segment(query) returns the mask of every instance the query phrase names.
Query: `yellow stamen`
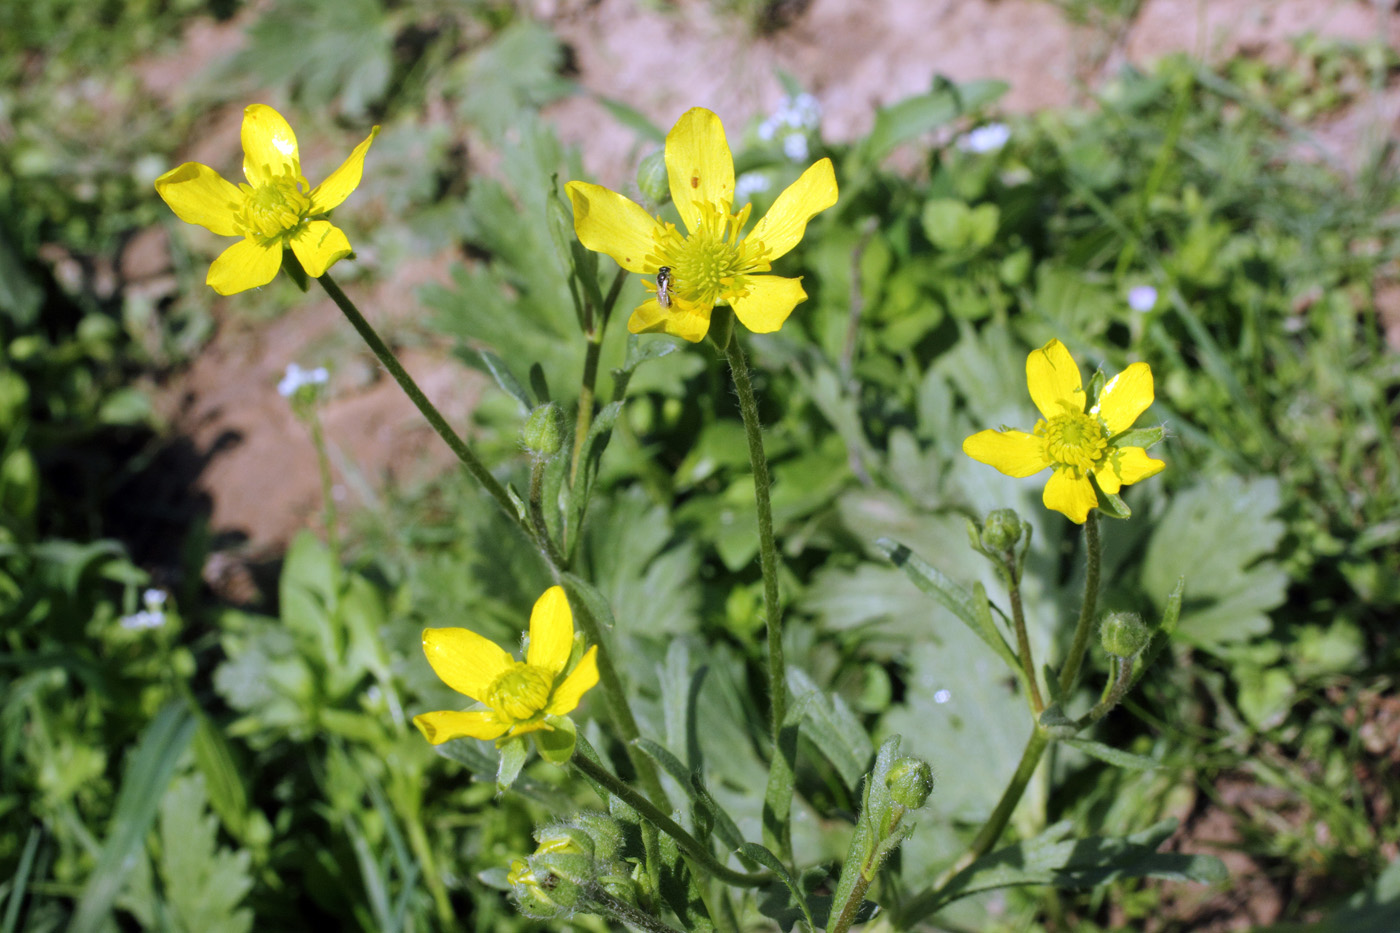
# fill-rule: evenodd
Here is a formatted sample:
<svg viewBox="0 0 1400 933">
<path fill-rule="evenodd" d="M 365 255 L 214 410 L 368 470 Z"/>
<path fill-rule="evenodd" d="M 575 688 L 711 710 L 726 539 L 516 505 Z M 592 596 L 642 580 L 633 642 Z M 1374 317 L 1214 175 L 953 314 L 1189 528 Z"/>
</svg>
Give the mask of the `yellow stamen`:
<svg viewBox="0 0 1400 933">
<path fill-rule="evenodd" d="M 671 291 L 690 306 L 709 307 L 719 302 L 743 297 L 748 292 L 747 275 L 770 270 L 768 249 L 759 241 L 739 239 L 751 212 L 751 205 L 746 205 L 736 213 L 727 213 L 727 206 L 695 201 L 689 208 L 697 213 L 693 233 L 684 236 L 673 224 L 666 224 L 658 230 L 653 251 L 645 258 L 658 267 L 670 267 Z"/>
<path fill-rule="evenodd" d="M 555 676 L 549 671 L 516 661 L 510 668 L 498 676 L 489 688 L 486 702 L 500 719 L 519 721 L 531 718 L 544 709 L 547 704 Z"/>
<path fill-rule="evenodd" d="M 1069 467 L 1081 472 L 1089 470 L 1095 466 L 1103 456 L 1107 445 L 1107 439 L 1099 422 L 1085 413 L 1069 411 L 1037 425 L 1035 434 L 1044 438 L 1044 453 L 1056 467 Z"/>
<path fill-rule="evenodd" d="M 304 177 L 294 176 L 288 168 L 283 174 L 256 188 L 246 183 L 239 186 L 245 197 L 237 212 L 236 222 L 242 235 L 268 241 L 275 240 L 295 231 L 306 218 L 311 209 L 310 186 Z"/>
</svg>

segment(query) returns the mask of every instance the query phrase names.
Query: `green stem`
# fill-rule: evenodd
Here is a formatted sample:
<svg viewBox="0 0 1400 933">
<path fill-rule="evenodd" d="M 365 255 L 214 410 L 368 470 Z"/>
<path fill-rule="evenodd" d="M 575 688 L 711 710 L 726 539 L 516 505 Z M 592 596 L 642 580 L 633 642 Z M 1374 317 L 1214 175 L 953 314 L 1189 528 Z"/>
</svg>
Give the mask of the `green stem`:
<svg viewBox="0 0 1400 933">
<path fill-rule="evenodd" d="M 570 468 L 570 485 L 574 483 L 577 477 L 582 453 L 591 425 L 593 414 L 598 363 L 601 351 L 601 334 L 596 332 L 588 334 L 583 374 L 578 403 L 575 435 Z"/>
<path fill-rule="evenodd" d="M 768 673 L 773 751 L 765 803 L 772 813 L 765 813 L 764 826 L 765 840 L 786 861 L 792 861 L 790 819 L 795 763 L 790 756 L 794 750 L 783 734 L 787 710 L 787 693 L 778 582 L 778 560 L 774 538 L 770 496 L 771 483 L 763 441 L 759 413 L 746 359 L 736 339 L 731 336 L 724 347 L 739 400 L 747 438 L 754 483 L 759 535 L 759 547 L 767 625 Z"/>
<path fill-rule="evenodd" d="M 979 858 L 989 852 L 1001 836 L 1032 777 L 1050 741 L 1049 732 L 1037 725 L 1029 738 L 1015 772 L 994 810 L 964 854 L 938 877 L 932 886 L 900 909 L 896 925 L 911 925 L 922 919 L 939 901 L 942 890 L 953 878 Z"/>
<path fill-rule="evenodd" d="M 1019 586 L 1019 578 L 1013 558 L 1007 562 L 1006 574 L 1014 628 L 1017 640 L 1019 658 L 1022 664 L 1027 686 L 1030 692 L 1033 712 L 1038 716 L 1045 708 L 1039 686 L 1025 620 L 1022 597 Z"/>
<path fill-rule="evenodd" d="M 774 876 L 769 872 L 750 874 L 731 869 L 717 861 L 707 848 L 676 823 L 649 799 L 629 786 L 603 767 L 582 754 L 576 753 L 570 763 L 581 775 L 595 781 L 657 828 L 672 838 L 683 853 L 706 871 L 725 882 L 738 887 L 759 887 L 774 880 Z"/>
<path fill-rule="evenodd" d="M 1086 578 L 1080 614 L 1072 643 L 1059 679 L 1060 697 L 1067 699 L 1079 673 L 1093 626 L 1100 580 L 1101 548 L 1097 512 L 1091 509 L 1084 524 L 1086 548 Z"/>
<path fill-rule="evenodd" d="M 495 500 L 508 517 L 520 524 L 528 534 L 531 530 L 521 519 L 515 504 L 506 490 L 489 472 L 464 441 L 452 428 L 403 367 L 364 316 L 327 273 L 320 276 L 318 280 L 371 350 L 432 427 L 467 470 Z"/>
<path fill-rule="evenodd" d="M 626 278 L 627 270 L 619 268 L 600 309 L 596 325 L 590 304 L 585 306 L 584 332 L 587 342 L 583 376 L 580 388 L 574 445 L 570 469 L 570 485 L 575 481 L 580 465 L 580 456 L 591 427 L 596 389 L 596 381 L 602 344 L 607 324 Z"/>
<path fill-rule="evenodd" d="M 1116 674 L 1109 689 L 1095 706 L 1075 723 L 1076 729 L 1083 729 L 1102 718 L 1120 703 L 1133 684 L 1133 663 L 1131 659 L 1114 658 Z"/>
<path fill-rule="evenodd" d="M 341 557 L 338 529 L 338 518 L 333 496 L 333 487 L 331 471 L 322 424 L 318 412 L 312 407 L 307 414 L 311 432 L 313 445 L 316 452 L 323 504 L 323 516 L 327 537 L 327 544 L 338 565 Z"/>
<path fill-rule="evenodd" d="M 622 923 L 650 933 L 681 933 L 654 916 L 610 895 L 598 885 L 592 884 L 587 888 L 584 896 L 593 912 L 605 914 Z"/>
<path fill-rule="evenodd" d="M 543 508 L 543 496 L 545 475 L 548 465 L 546 459 L 534 457 L 531 467 L 531 475 L 527 506 L 530 521 L 538 544 L 545 552 L 547 559 L 553 567 L 564 568 L 564 559 L 550 535 Z"/>
<path fill-rule="evenodd" d="M 612 661 L 612 654 L 604 630 L 592 613 L 568 576 L 563 576 L 560 583 L 571 595 L 575 621 L 589 643 L 600 646 L 596 656 L 599 679 L 616 736 L 627 750 L 628 756 L 647 794 L 665 800 L 665 792 L 652 760 L 638 748 L 635 742 L 640 736 L 640 731 L 632 711 L 620 676 Z"/>
<path fill-rule="evenodd" d="M 855 883 L 845 903 L 840 915 L 828 925 L 826 933 L 845 933 L 854 922 L 860 907 L 879 867 L 874 857 L 880 850 L 878 845 L 871 848 L 863 861 Z M 886 838 L 893 835 L 907 810 L 899 806 L 895 811 L 886 832 Z"/>
</svg>

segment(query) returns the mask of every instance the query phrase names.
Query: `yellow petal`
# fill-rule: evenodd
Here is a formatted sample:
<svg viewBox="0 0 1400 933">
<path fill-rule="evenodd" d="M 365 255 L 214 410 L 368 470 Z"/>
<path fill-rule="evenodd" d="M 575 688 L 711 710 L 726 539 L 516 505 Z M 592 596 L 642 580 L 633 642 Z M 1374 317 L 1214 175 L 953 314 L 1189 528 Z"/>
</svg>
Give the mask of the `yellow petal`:
<svg viewBox="0 0 1400 933">
<path fill-rule="evenodd" d="M 565 186 L 573 207 L 575 231 L 580 241 L 586 248 L 609 255 L 623 268 L 635 273 L 654 274 L 657 266 L 648 264 L 644 259 L 654 248 L 654 235 L 662 225 L 639 205 L 622 195 L 597 185 L 574 181 Z"/>
<path fill-rule="evenodd" d="M 962 448 L 965 454 L 980 462 L 993 466 L 1001 472 L 1014 477 L 1029 477 L 1050 465 L 1050 460 L 1045 456 L 1043 439 L 1031 434 L 1016 430 L 999 431 L 985 430 L 965 439 Z"/>
<path fill-rule="evenodd" d="M 548 714 L 565 715 L 577 708 L 583 694 L 597 684 L 599 677 L 597 666 L 597 646 L 592 646 L 586 652 L 578 664 L 565 680 L 556 687 L 546 710 Z"/>
<path fill-rule="evenodd" d="M 1085 409 L 1085 401 L 1080 371 L 1067 350 L 1059 340 L 1052 340 L 1043 347 L 1030 353 L 1027 359 L 1026 370 L 1028 387 L 1033 400 L 1043 417 L 1049 419 L 1065 413 L 1066 405 L 1070 410 L 1082 413 Z"/>
<path fill-rule="evenodd" d="M 736 316 L 743 325 L 754 333 L 771 333 L 779 329 L 797 304 L 806 299 L 807 295 L 801 286 L 801 279 L 762 275 L 746 276 L 749 291 L 741 298 L 731 299 L 730 303 Z"/>
<path fill-rule="evenodd" d="M 341 230 L 327 221 L 317 220 L 306 223 L 299 233 L 292 238 L 290 245 L 307 274 L 315 279 L 323 275 L 332 264 L 351 253 L 352 249 L 347 237 Z"/>
<path fill-rule="evenodd" d="M 632 334 L 651 333 L 667 333 L 694 343 L 704 339 L 708 332 L 712 308 L 708 306 L 696 306 L 675 296 L 669 309 L 661 309 L 655 297 L 636 307 L 629 319 L 628 328 Z"/>
<path fill-rule="evenodd" d="M 436 674 L 452 689 L 482 703 L 493 681 L 514 663 L 510 654 L 488 639 L 467 629 L 454 628 L 428 628 L 423 631 L 422 640 L 425 655 Z"/>
<path fill-rule="evenodd" d="M 240 235 L 235 219 L 243 201 L 243 192 L 212 169 L 199 163 L 188 162 L 163 174 L 155 182 L 156 191 L 182 221 L 202 226 L 216 234 L 224 236 Z"/>
<path fill-rule="evenodd" d="M 700 215 L 692 206 L 696 202 L 714 205 L 726 214 L 732 206 L 735 179 L 733 161 L 721 121 L 713 112 L 699 107 L 686 111 L 667 135 L 665 146 L 665 160 L 672 199 L 688 230 L 695 233 Z"/>
<path fill-rule="evenodd" d="M 226 249 L 213 263 L 205 282 L 221 295 L 229 295 L 268 284 L 275 276 L 281 265 L 282 247 L 280 243 L 265 245 L 251 239 L 243 239 Z"/>
<path fill-rule="evenodd" d="M 246 108 L 241 133 L 244 156 L 244 175 L 255 188 L 274 177 L 286 175 L 289 169 L 293 180 L 300 175 L 298 144 L 290 125 L 277 111 L 267 105 L 253 104 Z"/>
<path fill-rule="evenodd" d="M 1154 475 L 1164 469 L 1165 462 L 1150 457 L 1144 448 L 1138 447 L 1117 448 L 1109 455 L 1108 459 L 1095 470 L 1095 476 L 1100 486 L 1106 493 L 1117 494 L 1122 486 L 1131 484 Z"/>
<path fill-rule="evenodd" d="M 1074 522 L 1083 524 L 1087 518 L 1088 511 L 1099 504 L 1092 485 L 1087 476 L 1077 477 L 1072 469 L 1056 469 L 1046 484 L 1043 494 L 1043 503 L 1047 508 L 1061 512 Z"/>
<path fill-rule="evenodd" d="M 835 204 L 838 194 L 831 159 L 824 158 L 807 169 L 799 179 L 782 192 L 764 217 L 756 226 L 747 239 L 760 241 L 769 251 L 765 258 L 770 260 L 786 254 L 802 239 L 807 224 L 813 216 Z"/>
<path fill-rule="evenodd" d="M 342 165 L 312 191 L 310 195 L 312 215 L 323 214 L 342 203 L 361 181 L 364 161 L 369 147 L 380 131 L 380 126 L 374 126 L 366 139 L 356 147 Z"/>
<path fill-rule="evenodd" d="M 563 589 L 558 586 L 552 586 L 535 603 L 530 617 L 529 644 L 526 661 L 531 666 L 545 669 L 557 674 L 563 670 L 571 654 L 574 634 L 574 629 L 571 609 Z"/>
<path fill-rule="evenodd" d="M 1149 365 L 1143 362 L 1132 364 L 1105 385 L 1092 412 L 1102 418 L 1107 428 L 1109 438 L 1129 429 L 1136 420 L 1154 401 L 1153 377 Z"/>
<path fill-rule="evenodd" d="M 438 711 L 419 714 L 412 720 L 430 743 L 437 745 L 453 739 L 467 737 L 488 740 L 498 738 L 510 727 L 497 721 L 490 711 L 459 712 L 455 711 Z"/>
</svg>

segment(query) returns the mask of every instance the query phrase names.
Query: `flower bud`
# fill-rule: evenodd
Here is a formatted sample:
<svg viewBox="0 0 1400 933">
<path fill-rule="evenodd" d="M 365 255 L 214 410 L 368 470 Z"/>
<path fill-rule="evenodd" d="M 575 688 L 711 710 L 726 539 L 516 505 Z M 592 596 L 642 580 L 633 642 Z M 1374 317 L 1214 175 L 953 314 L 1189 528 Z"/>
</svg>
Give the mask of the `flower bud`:
<svg viewBox="0 0 1400 933">
<path fill-rule="evenodd" d="M 907 757 L 896 760 L 891 766 L 886 777 L 886 784 L 890 792 L 891 799 L 900 806 L 910 810 L 921 808 L 931 793 L 934 785 L 933 775 L 929 764 L 917 758 Z"/>
<path fill-rule="evenodd" d="M 521 440 L 523 445 L 532 455 L 544 459 L 552 457 L 560 451 L 565 433 L 564 417 L 561 409 L 551 401 L 535 408 L 530 414 L 521 432 Z"/>
<path fill-rule="evenodd" d="M 625 836 L 621 824 L 609 814 L 598 811 L 583 811 L 571 817 L 556 828 L 565 829 L 577 842 L 579 835 L 588 840 L 589 849 L 599 861 L 609 861 L 619 858 L 625 842 Z M 537 835 L 537 840 L 543 844 L 543 838 Z"/>
<path fill-rule="evenodd" d="M 582 892 L 579 885 L 548 870 L 539 870 L 533 865 L 534 857 L 528 860 L 515 859 L 507 876 L 521 913 L 531 918 L 544 920 L 563 919 L 573 915 L 578 909 L 582 900 Z"/>
<path fill-rule="evenodd" d="M 669 200 L 669 181 L 663 151 L 657 150 L 642 160 L 637 171 L 636 182 L 640 193 L 649 201 L 658 206 L 662 205 Z"/>
<path fill-rule="evenodd" d="M 981 540 L 984 547 L 991 552 L 1007 552 L 1012 550 L 1021 538 L 1023 531 L 1022 523 L 1018 515 L 1013 509 L 1004 508 L 992 511 L 987 515 L 981 530 Z"/>
<path fill-rule="evenodd" d="M 1100 631 L 1101 644 L 1107 654 L 1124 659 L 1133 658 L 1143 651 L 1151 640 L 1152 633 L 1139 614 L 1128 612 L 1113 612 L 1106 615 L 1101 622 Z"/>
</svg>

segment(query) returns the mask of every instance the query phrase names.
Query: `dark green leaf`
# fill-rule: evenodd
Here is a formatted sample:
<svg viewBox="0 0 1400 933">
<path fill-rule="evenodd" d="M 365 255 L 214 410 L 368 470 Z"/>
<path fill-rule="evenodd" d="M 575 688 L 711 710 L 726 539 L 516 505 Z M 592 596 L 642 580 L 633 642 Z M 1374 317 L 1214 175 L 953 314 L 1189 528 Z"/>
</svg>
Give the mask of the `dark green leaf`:
<svg viewBox="0 0 1400 933">
<path fill-rule="evenodd" d="M 68 929 L 74 933 L 98 933 L 110 923 L 109 911 L 125 882 L 129 864 L 141 856 L 146 833 L 152 826 L 160 803 L 177 765 L 196 729 L 196 720 L 182 700 L 163 707 L 143 732 L 131 754 L 100 855 L 83 889 Z"/>
<path fill-rule="evenodd" d="M 1161 765 L 1153 759 L 1123 751 L 1091 740 L 1079 738 L 1066 738 L 1061 740 L 1065 744 L 1075 748 L 1092 757 L 1110 764 L 1130 770 L 1153 770 Z"/>
<path fill-rule="evenodd" d="M 791 897 L 791 904 L 799 909 L 807 924 L 809 930 L 814 930 L 816 926 L 806 900 L 804 893 L 783 864 L 770 850 L 756 843 L 746 843 L 737 850 L 738 854 L 773 871 L 787 889 Z"/>
</svg>

